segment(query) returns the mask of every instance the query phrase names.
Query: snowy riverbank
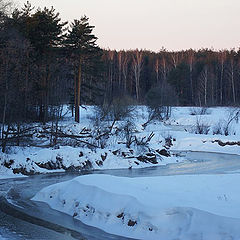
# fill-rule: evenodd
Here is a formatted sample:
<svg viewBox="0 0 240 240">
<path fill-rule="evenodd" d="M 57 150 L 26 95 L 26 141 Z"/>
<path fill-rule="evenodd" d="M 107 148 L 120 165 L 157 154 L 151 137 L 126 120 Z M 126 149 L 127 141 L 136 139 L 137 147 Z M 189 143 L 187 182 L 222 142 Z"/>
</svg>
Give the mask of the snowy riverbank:
<svg viewBox="0 0 240 240">
<path fill-rule="evenodd" d="M 80 220 L 85 223 L 102 229 L 110 233 L 141 239 L 172 239 L 191 240 L 236 239 L 240 239 L 240 214 L 239 209 L 240 199 L 239 188 L 238 184 L 240 180 L 240 174 L 228 174 L 226 175 L 198 175 L 136 178 L 125 178 L 106 175 L 93 175 L 81 176 L 69 181 L 53 185 L 45 188 L 36 195 L 33 200 L 46 202 L 53 208 L 66 213 Z"/>
<path fill-rule="evenodd" d="M 134 122 L 133 137 L 136 136 L 140 140 L 148 137 L 153 133 L 151 140 L 144 147 L 133 142 L 129 148 L 126 145 L 124 137 L 119 130 L 125 122 L 123 121 L 116 122 L 108 139 L 101 139 L 100 145 L 104 144 L 103 148 L 99 147 L 97 148 L 84 144 L 72 144 L 70 140 L 62 145 L 58 144 L 53 147 L 48 146 L 49 142 L 49 138 L 42 133 L 49 127 L 46 125 L 44 130 L 37 126 L 37 130 L 33 134 L 33 142 L 38 143 L 41 139 L 41 145 L 37 146 L 19 147 L 14 147 L 8 148 L 6 153 L 0 153 L 0 174 L 1 178 L 16 176 L 12 173 L 28 174 L 43 173 L 49 173 L 59 171 L 77 171 L 83 169 L 105 169 L 128 168 L 139 168 L 162 165 L 184 161 L 184 158 L 172 155 L 167 157 L 171 150 L 214 152 L 236 154 L 240 154 L 240 125 L 237 118 L 232 120 L 228 127 L 228 137 L 222 134 L 229 120 L 236 113 L 237 109 L 220 107 L 209 108 L 203 115 L 200 108 L 180 107 L 172 108 L 172 113 L 170 119 L 164 122 L 154 121 L 150 122 L 146 127 L 142 125 L 148 121 L 148 113 L 146 107 L 142 106 L 135 107 L 132 121 Z M 75 136 L 81 132 L 87 134 L 96 130 L 95 122 L 91 120 L 94 118 L 94 107 L 88 107 L 81 110 L 81 121 L 79 124 L 75 123 L 70 113 L 65 114 L 64 119 L 59 123 L 59 127 L 63 133 Z M 207 127 L 207 134 L 196 134 L 196 122 Z M 113 123 L 106 122 L 101 124 L 106 128 Z M 88 143 L 92 144 L 92 139 L 96 142 L 97 140 L 93 138 L 89 138 Z"/>
</svg>

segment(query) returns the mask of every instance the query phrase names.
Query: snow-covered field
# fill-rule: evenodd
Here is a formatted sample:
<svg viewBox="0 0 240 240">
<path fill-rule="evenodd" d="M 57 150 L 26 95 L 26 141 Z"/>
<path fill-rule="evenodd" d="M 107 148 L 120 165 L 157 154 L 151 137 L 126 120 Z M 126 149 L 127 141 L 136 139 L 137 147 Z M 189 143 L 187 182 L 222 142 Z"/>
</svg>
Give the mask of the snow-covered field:
<svg viewBox="0 0 240 240">
<path fill-rule="evenodd" d="M 237 116 L 228 126 L 228 137 L 223 134 L 215 133 L 218 128 L 223 131 L 228 123 L 234 116 L 234 114 L 239 110 L 235 108 L 220 107 L 212 108 L 207 109 L 207 114 L 203 115 L 191 115 L 192 109 L 188 107 L 182 107 L 180 108 L 174 108 L 172 116 L 168 122 L 171 126 L 170 129 L 172 129 L 171 133 L 173 137 L 177 139 L 172 148 L 170 149 L 183 150 L 198 151 L 213 152 L 217 152 L 235 154 L 240 154 L 240 146 L 236 144 L 237 145 L 232 145 L 220 146 L 215 140 L 219 140 L 225 143 L 229 142 L 238 143 L 240 136 L 240 123 Z M 195 134 L 194 131 L 197 120 L 205 125 L 209 126 L 209 130 L 208 134 Z"/>
<path fill-rule="evenodd" d="M 81 176 L 69 181 L 50 186 L 37 193 L 33 200 L 46 202 L 53 208 L 71 215 L 85 223 L 102 229 L 107 232 L 139 239 L 158 239 L 171 240 L 175 239 L 184 240 L 217 240 L 240 239 L 240 195 L 239 190 L 240 174 L 228 174 L 226 175 L 205 175 L 171 176 L 136 178 L 129 178 L 117 177 L 106 175 L 91 175 Z"/>
<path fill-rule="evenodd" d="M 86 145 L 76 145 L 69 143 L 63 145 L 59 144 L 53 148 L 46 145 L 50 141 L 46 137 L 46 143 L 39 146 L 23 147 L 10 147 L 6 153 L 0 153 L 0 176 L 6 177 L 7 173 L 22 173 L 26 174 L 43 173 L 70 170 L 79 170 L 88 168 L 95 169 L 137 168 L 159 165 L 184 161 L 184 158 L 180 158 L 175 156 L 166 157 L 158 153 L 164 148 L 168 151 L 175 150 L 183 150 L 227 153 L 236 154 L 240 154 L 240 144 L 239 140 L 240 132 L 240 125 L 236 116 L 228 125 L 229 119 L 235 116 L 237 109 L 223 107 L 209 108 L 204 115 L 200 115 L 201 108 L 179 107 L 173 107 L 170 119 L 164 122 L 154 121 L 150 122 L 145 128 L 142 125 L 148 121 L 148 113 L 146 107 L 142 106 L 138 106 L 134 111 L 133 117 L 134 129 L 134 134 L 140 139 L 148 136 L 153 132 L 154 136 L 145 148 L 132 143 L 131 148 L 127 148 L 121 133 L 113 134 L 107 139 L 103 148 L 93 148 Z M 59 123 L 61 130 L 68 134 L 78 135 L 84 129 L 89 129 L 92 131 L 96 128 L 94 120 L 92 121 L 94 113 L 93 107 L 88 106 L 81 109 L 81 120 L 80 124 L 75 123 L 70 113 L 66 114 L 64 120 Z M 208 134 L 195 134 L 195 128 L 197 120 L 201 124 L 206 125 L 208 130 Z M 45 134 L 40 132 L 34 133 L 34 141 L 38 141 Z M 125 121 L 119 121 L 114 125 L 113 132 L 123 125 Z M 101 125 L 106 128 L 112 123 L 102 122 Z M 227 127 L 228 126 L 228 136 L 221 135 Z M 170 140 L 170 146 L 166 143 L 166 139 Z"/>
</svg>

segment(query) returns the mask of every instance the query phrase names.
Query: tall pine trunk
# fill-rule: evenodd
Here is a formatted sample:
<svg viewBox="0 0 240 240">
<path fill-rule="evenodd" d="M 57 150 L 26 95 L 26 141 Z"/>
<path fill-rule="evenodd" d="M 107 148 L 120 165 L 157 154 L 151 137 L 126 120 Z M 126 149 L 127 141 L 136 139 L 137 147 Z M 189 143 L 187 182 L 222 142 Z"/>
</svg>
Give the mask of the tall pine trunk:
<svg viewBox="0 0 240 240">
<path fill-rule="evenodd" d="M 76 95 L 75 112 L 75 121 L 79 123 L 80 121 L 80 114 L 79 110 L 80 104 L 80 95 L 81 85 L 82 69 L 82 59 L 80 56 L 79 60 L 78 69 L 78 76 L 76 80 L 77 80 L 76 87 L 76 91 L 75 89 Z"/>
<path fill-rule="evenodd" d="M 3 115 L 2 122 L 2 128 L 1 130 L 2 135 L 1 137 L 3 142 L 4 134 L 5 127 L 6 117 L 7 105 L 8 89 L 8 70 L 9 72 L 8 65 L 8 60 L 6 61 L 5 76 L 5 86 L 4 101 Z"/>
<path fill-rule="evenodd" d="M 27 51 L 27 56 L 26 54 L 27 59 L 27 63 L 25 77 L 25 85 L 24 100 L 24 106 L 25 104 L 24 111 L 24 118 L 27 119 L 28 98 L 28 92 L 29 88 L 28 90 L 29 80 L 29 72 L 30 68 L 29 64 L 30 66 L 29 61 L 29 51 Z"/>
</svg>

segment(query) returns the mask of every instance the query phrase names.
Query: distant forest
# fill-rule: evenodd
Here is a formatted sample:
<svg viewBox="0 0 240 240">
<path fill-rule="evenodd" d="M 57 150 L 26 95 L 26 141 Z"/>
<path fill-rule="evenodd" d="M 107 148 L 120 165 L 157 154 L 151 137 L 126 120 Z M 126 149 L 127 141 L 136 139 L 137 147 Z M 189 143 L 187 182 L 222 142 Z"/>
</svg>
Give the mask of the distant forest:
<svg viewBox="0 0 240 240">
<path fill-rule="evenodd" d="M 0 120 L 1 124 L 23 121 L 39 121 L 44 123 L 58 114 L 59 107 L 65 104 L 70 104 L 75 112 L 75 120 L 79 123 L 79 106 L 86 104 L 97 104 L 110 103 L 117 98 L 124 98 L 133 100 L 135 104 L 146 104 L 146 98 L 152 91 L 159 96 L 159 104 L 166 105 L 219 106 L 237 106 L 240 102 L 240 50 L 217 50 L 208 49 L 176 51 L 169 51 L 163 48 L 158 52 L 137 49 L 116 51 L 117 50 L 100 49 L 97 45 L 97 38 L 93 33 L 94 26 L 89 25 L 89 19 L 85 16 L 70 23 L 63 22 L 54 8 L 34 8 L 28 2 L 20 9 L 16 9 L 10 14 L 6 14 L 5 7 L 0 1 Z"/>
</svg>

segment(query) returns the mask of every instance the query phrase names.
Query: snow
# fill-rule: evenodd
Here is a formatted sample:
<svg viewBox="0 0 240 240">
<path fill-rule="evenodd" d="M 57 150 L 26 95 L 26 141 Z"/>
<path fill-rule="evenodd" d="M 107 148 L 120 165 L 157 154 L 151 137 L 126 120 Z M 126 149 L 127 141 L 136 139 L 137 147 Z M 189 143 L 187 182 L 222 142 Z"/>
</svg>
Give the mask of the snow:
<svg viewBox="0 0 240 240">
<path fill-rule="evenodd" d="M 21 174 L 14 174 L 11 170 L 4 167 L 0 165 L 0 180 L 3 179 L 17 178 L 22 177 L 27 177 Z"/>
<path fill-rule="evenodd" d="M 230 145 L 222 146 L 213 141 L 220 140 L 223 142 L 238 142 L 240 134 L 240 125 L 237 120 L 232 121 L 232 122 L 229 126 L 229 135 L 227 136 L 216 134 L 215 136 L 213 133 L 214 128 L 220 123 L 226 124 L 228 120 L 232 113 L 236 112 L 237 108 L 227 107 L 222 107 L 208 108 L 208 115 L 190 115 L 189 113 L 191 112 L 189 107 L 182 107 L 178 108 L 174 108 L 173 113 L 169 121 L 167 126 L 173 137 L 177 139 L 177 141 L 173 142 L 173 146 L 170 150 L 196 151 L 211 152 L 215 152 L 233 154 L 240 154 L 240 146 L 235 145 L 231 146 Z M 191 133 L 191 130 L 196 123 L 198 117 L 202 120 L 199 120 L 209 126 L 210 130 L 208 135 Z"/>
<path fill-rule="evenodd" d="M 66 213 L 80 220 L 85 223 L 102 229 L 107 232 L 140 239 L 170 239 L 195 240 L 232 239 L 240 239 L 240 212 L 239 210 L 240 198 L 239 188 L 240 174 L 227 174 L 225 175 L 191 175 L 136 178 L 126 178 L 107 175 L 89 175 L 81 176 L 69 181 L 53 185 L 45 188 L 35 195 L 35 197 L 31 200 L 47 202 L 52 208 Z"/>
<path fill-rule="evenodd" d="M 33 200 L 46 202 L 53 208 L 71 215 L 85 223 L 102 229 L 107 232 L 139 239 L 190 240 L 217 240 L 240 239 L 240 213 L 239 209 L 240 199 L 239 187 L 240 177 L 240 170 L 230 168 L 228 174 L 216 175 L 185 175 L 130 178 L 117 177 L 100 174 L 85 175 L 69 181 L 49 186 L 37 193 Z M 49 138 L 41 146 L 21 147 L 11 147 L 6 154 L 0 153 L 0 179 L 24 176 L 20 174 L 13 174 L 13 170 L 23 169 L 29 173 L 49 173 L 63 171 L 70 169 L 80 170 L 85 168 L 100 169 L 140 168 L 170 164 L 189 160 L 185 157 L 173 153 L 180 151 L 214 152 L 240 155 L 240 146 L 236 144 L 222 146 L 217 142 L 228 143 L 238 143 L 240 135 L 240 125 L 237 118 L 233 120 L 229 126 L 229 136 L 214 133 L 217 126 L 224 127 L 237 109 L 230 107 L 219 107 L 209 108 L 204 116 L 199 114 L 201 109 L 186 107 L 173 107 L 171 118 L 163 122 L 152 121 L 144 129 L 143 125 L 148 119 L 146 106 L 137 106 L 134 112 L 134 119 L 135 135 L 139 138 L 147 136 L 153 132 L 154 135 L 147 147 L 138 146 L 134 144 L 127 148 L 120 133 L 109 137 L 103 148 L 93 148 L 82 145 L 64 144 L 49 148 Z M 84 129 L 92 129 L 96 127 L 93 119 L 94 107 L 81 108 L 81 122 L 76 124 L 69 113 L 65 114 L 65 118 L 58 123 L 63 132 L 76 135 Z M 196 134 L 194 130 L 197 120 L 209 126 L 209 134 Z M 138 157 L 148 153 L 155 154 L 157 163 L 145 162 L 138 159 Z M 160 149 L 165 149 L 172 153 L 171 158 L 158 155 Z M 34 132 L 34 141 L 38 141 L 41 134 L 41 128 L 38 124 L 39 131 Z M 114 131 L 126 121 L 118 121 L 114 126 Z M 101 122 L 101 127 L 108 128 L 111 122 Z M 171 139 L 172 145 L 166 146 L 165 139 Z"/>
<path fill-rule="evenodd" d="M 173 107 L 170 119 L 164 122 L 152 121 L 144 129 L 142 125 L 147 122 L 148 118 L 147 108 L 144 106 L 137 106 L 134 111 L 133 121 L 135 126 L 136 136 L 141 137 L 148 136 L 152 131 L 154 135 L 150 142 L 146 149 L 132 144 L 130 149 L 126 147 L 120 135 L 116 136 L 111 136 L 106 143 L 106 147 L 102 148 L 93 149 L 86 146 L 74 146 L 70 144 L 59 145 L 54 148 L 42 146 L 38 147 L 13 147 L 6 153 L 0 153 L 0 161 L 2 164 L 0 167 L 0 175 L 2 179 L 8 177 L 8 173 L 12 176 L 13 169 L 24 169 L 28 172 L 33 173 L 47 173 L 63 171 L 66 169 L 81 169 L 85 168 L 100 169 L 139 168 L 153 166 L 152 163 L 139 161 L 135 158 L 143 154 L 147 153 L 149 148 L 152 153 L 156 154 L 157 162 L 154 166 L 170 164 L 187 160 L 181 157 L 172 156 L 168 158 L 157 154 L 156 151 L 165 148 L 165 139 L 170 138 L 176 140 L 172 142 L 173 146 L 170 147 L 169 151 L 192 151 L 215 152 L 233 154 L 240 154 L 240 146 L 236 145 L 231 145 L 221 146 L 215 141 L 219 140 L 223 142 L 238 142 L 240 134 L 240 125 L 237 119 L 231 122 L 229 129 L 229 136 L 219 135 L 213 135 L 215 127 L 219 124 L 223 126 L 234 113 L 238 109 L 230 107 L 219 107 L 209 108 L 206 115 L 192 115 L 193 108 L 189 107 Z M 83 129 L 94 129 L 95 126 L 92 120 L 94 117 L 94 107 L 90 106 L 86 106 L 86 108 L 81 108 L 81 120 L 79 124 L 74 122 L 74 120 L 71 116 L 70 112 L 67 112 L 67 105 L 64 110 L 66 113 L 64 118 L 58 125 L 68 134 L 78 134 Z M 209 135 L 194 134 L 193 129 L 196 124 L 197 118 L 209 126 Z M 13 160 L 13 163 L 9 169 L 3 166 L 4 161 L 8 163 Z M 34 140 L 38 141 L 40 131 L 34 134 Z M 125 121 L 120 121 L 116 123 L 115 127 L 121 126 Z M 112 122 L 102 122 L 103 127 L 107 127 Z M 45 167 L 50 164 L 49 163 L 55 166 L 51 169 Z M 194 108 L 197 114 L 200 110 L 199 108 Z M 46 141 L 46 145 L 50 144 Z"/>
</svg>

